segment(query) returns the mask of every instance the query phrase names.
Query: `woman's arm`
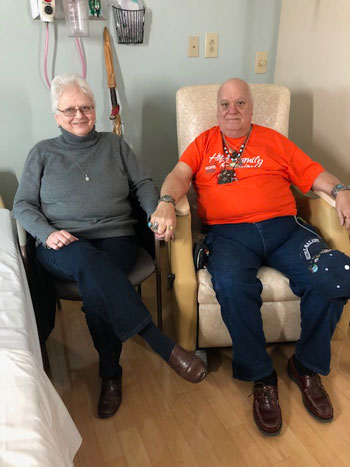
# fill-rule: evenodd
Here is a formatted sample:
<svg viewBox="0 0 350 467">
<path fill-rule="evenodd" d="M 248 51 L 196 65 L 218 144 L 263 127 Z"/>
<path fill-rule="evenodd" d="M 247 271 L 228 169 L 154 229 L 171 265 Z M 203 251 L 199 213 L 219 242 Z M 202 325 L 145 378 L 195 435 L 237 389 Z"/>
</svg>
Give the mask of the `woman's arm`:
<svg viewBox="0 0 350 467">
<path fill-rule="evenodd" d="M 159 191 L 152 179 L 148 176 L 134 153 L 124 140 L 120 137 L 120 155 L 128 177 L 131 194 L 136 196 L 141 206 L 147 214 L 147 219 L 156 208 L 159 197 Z"/>
<path fill-rule="evenodd" d="M 27 232 L 44 244 L 49 235 L 56 230 L 49 223 L 41 211 L 40 196 L 40 187 L 41 179 L 44 169 L 44 165 L 36 145 L 30 152 L 26 161 L 18 188 L 15 196 L 12 214 L 17 219 Z"/>
</svg>

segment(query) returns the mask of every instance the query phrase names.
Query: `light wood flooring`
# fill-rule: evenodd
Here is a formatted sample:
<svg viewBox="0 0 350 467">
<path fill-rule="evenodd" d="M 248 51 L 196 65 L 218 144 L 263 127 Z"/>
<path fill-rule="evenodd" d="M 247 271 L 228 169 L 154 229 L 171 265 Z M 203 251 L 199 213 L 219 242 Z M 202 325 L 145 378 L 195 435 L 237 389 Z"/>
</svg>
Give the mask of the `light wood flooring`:
<svg viewBox="0 0 350 467">
<path fill-rule="evenodd" d="M 209 375 L 202 383 L 195 385 L 182 380 L 137 337 L 130 340 L 124 345 L 121 362 L 123 367 L 123 402 L 117 414 L 110 419 L 100 420 L 95 413 L 99 393 L 98 362 L 79 302 L 62 302 L 63 308 L 57 315 L 57 324 L 48 342 L 52 381 L 67 407 L 83 438 L 82 444 L 75 458 L 75 467 L 202 466 L 274 466 L 279 467 L 302 466 L 350 466 L 350 341 L 333 342 L 333 365 L 331 375 L 322 379 L 332 399 L 335 410 L 335 420 L 331 423 L 321 423 L 312 418 L 303 407 L 299 390 L 286 373 L 287 358 L 293 353 L 293 344 L 274 345 L 269 347 L 279 376 L 279 392 L 284 424 L 278 437 L 266 437 L 257 430 L 252 417 L 251 383 L 231 379 L 231 349 L 212 350 L 209 354 Z M 155 310 L 152 298 L 153 284 L 146 284 L 144 299 L 150 310 Z M 174 333 L 169 315 L 165 320 L 167 334 Z"/>
</svg>

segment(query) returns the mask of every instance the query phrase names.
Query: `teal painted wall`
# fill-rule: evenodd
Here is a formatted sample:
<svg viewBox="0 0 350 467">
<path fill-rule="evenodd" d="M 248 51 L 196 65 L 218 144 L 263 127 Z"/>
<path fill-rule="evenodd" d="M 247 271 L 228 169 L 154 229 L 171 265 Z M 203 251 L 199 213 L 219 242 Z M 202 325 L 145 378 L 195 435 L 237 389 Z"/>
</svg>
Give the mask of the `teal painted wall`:
<svg viewBox="0 0 350 467">
<path fill-rule="evenodd" d="M 107 131 L 111 129 L 109 118 L 110 107 L 109 94 L 106 84 L 102 34 L 104 26 L 109 27 L 113 40 L 115 68 L 125 137 L 158 185 L 177 161 L 175 106 L 175 93 L 178 88 L 185 85 L 204 83 L 219 83 L 232 76 L 242 77 L 250 82 L 273 82 L 281 0 L 218 0 L 214 2 L 194 0 L 146 0 L 145 41 L 142 45 L 121 45 L 116 42 L 110 1 L 102 0 L 103 14 L 107 21 L 90 21 L 90 36 L 83 40 L 87 61 L 87 78 L 94 91 L 97 103 L 97 129 Z M 7 206 L 11 208 L 13 198 L 26 156 L 29 150 L 37 141 L 58 135 L 58 130 L 50 108 L 49 93 L 43 78 L 43 54 L 45 38 L 45 23 L 32 19 L 29 0 L 19 2 L 6 2 L 0 29 L 1 59 L 0 91 L 2 140 L 0 166 L 0 190 Z M 49 60 L 50 76 L 67 72 L 81 72 L 81 66 L 74 39 L 68 37 L 65 23 L 62 19 L 49 26 L 50 37 Z M 206 32 L 217 32 L 219 36 L 219 56 L 215 59 L 204 58 L 204 36 Z M 255 51 L 269 51 L 269 65 L 267 74 L 254 74 Z M 200 35 L 200 58 L 187 58 L 188 35 Z"/>
</svg>

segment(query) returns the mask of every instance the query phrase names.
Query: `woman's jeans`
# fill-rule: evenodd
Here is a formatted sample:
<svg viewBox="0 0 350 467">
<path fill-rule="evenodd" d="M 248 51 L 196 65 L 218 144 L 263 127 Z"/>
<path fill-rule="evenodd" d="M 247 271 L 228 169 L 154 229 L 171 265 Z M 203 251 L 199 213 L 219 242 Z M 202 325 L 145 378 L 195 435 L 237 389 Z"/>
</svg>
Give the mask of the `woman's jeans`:
<svg viewBox="0 0 350 467">
<path fill-rule="evenodd" d="M 260 310 L 262 303 L 261 297 L 262 285 L 257 277 L 257 272 L 261 265 L 267 265 L 281 272 L 289 278 L 292 291 L 301 298 L 300 308 L 301 312 L 301 336 L 296 345 L 296 357 L 305 367 L 317 373 L 325 375 L 330 372 L 330 339 L 341 316 L 345 302 L 330 302 L 311 289 L 309 283 L 307 266 L 301 255 L 303 245 L 310 239 L 318 237 L 313 228 L 292 216 L 285 216 L 254 223 L 228 224 L 207 226 L 207 234 L 206 243 L 210 251 L 208 267 L 224 321 L 231 335 L 233 346 L 233 375 L 239 379 L 256 381 L 272 373 L 273 369 L 272 361 L 267 351 Z"/>
<path fill-rule="evenodd" d="M 127 275 L 133 266 L 138 249 L 134 235 L 90 240 L 80 239 L 58 250 L 48 249 L 41 245 L 37 246 L 37 257 L 42 266 L 51 274 L 59 278 L 76 281 L 83 299 L 83 309 L 89 329 L 100 358 L 100 376 L 105 379 L 117 377 L 121 370 L 119 362 L 123 341 L 142 330 L 151 320 L 151 316 L 134 288 L 129 281 Z"/>
</svg>

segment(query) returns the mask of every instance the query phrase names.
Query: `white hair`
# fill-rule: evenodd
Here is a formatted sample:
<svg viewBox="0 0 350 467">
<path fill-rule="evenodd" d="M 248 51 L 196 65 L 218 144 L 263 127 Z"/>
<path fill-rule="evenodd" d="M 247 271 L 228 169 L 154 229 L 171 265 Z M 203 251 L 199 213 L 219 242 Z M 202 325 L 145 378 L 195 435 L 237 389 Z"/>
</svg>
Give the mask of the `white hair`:
<svg viewBox="0 0 350 467">
<path fill-rule="evenodd" d="M 55 77 L 52 82 L 51 87 L 51 104 L 53 113 L 58 113 L 57 109 L 59 100 L 64 91 L 69 87 L 76 87 L 80 89 L 84 93 L 91 98 L 91 99 L 95 107 L 95 99 L 92 91 L 89 85 L 86 80 L 82 78 L 79 74 L 64 74 Z"/>
</svg>

